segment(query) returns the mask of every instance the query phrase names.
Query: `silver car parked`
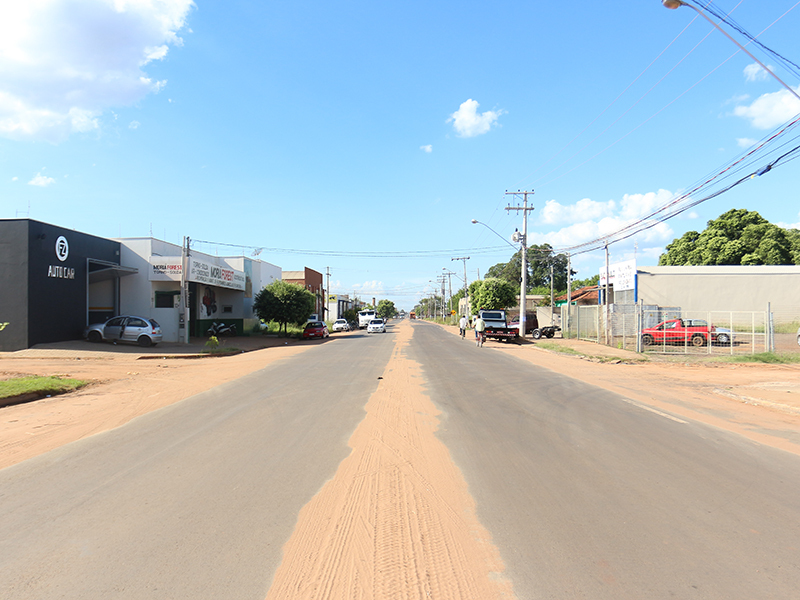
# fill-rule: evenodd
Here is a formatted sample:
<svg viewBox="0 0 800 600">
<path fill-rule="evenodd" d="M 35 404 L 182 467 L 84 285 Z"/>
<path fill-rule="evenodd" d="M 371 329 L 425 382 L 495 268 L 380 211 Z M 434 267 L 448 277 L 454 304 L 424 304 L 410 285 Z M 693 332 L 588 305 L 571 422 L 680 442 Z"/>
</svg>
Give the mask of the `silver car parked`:
<svg viewBox="0 0 800 600">
<path fill-rule="evenodd" d="M 162 341 L 162 333 L 160 325 L 154 320 L 136 316 L 117 316 L 109 319 L 104 323 L 90 325 L 84 332 L 84 338 L 91 342 L 99 342 L 103 341 L 135 343 L 143 347 L 154 345 Z"/>
</svg>

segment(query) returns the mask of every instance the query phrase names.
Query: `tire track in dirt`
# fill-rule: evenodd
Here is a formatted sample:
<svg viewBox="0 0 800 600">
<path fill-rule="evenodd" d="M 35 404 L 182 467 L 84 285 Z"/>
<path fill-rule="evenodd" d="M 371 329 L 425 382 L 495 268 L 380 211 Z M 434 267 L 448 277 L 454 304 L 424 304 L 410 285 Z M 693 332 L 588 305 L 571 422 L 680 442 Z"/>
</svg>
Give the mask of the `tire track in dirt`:
<svg viewBox="0 0 800 600">
<path fill-rule="evenodd" d="M 436 437 L 438 411 L 424 392 L 419 365 L 405 357 L 404 350 L 412 337 L 412 327 L 406 323 L 397 326 L 395 347 L 377 391 L 366 405 L 366 415 L 348 442 L 353 451 L 340 465 L 335 475 L 301 511 L 295 530 L 284 548 L 284 555 L 266 599 L 323 600 L 435 598 L 445 600 L 514 598 L 512 584 L 503 576 L 504 566 L 487 530 L 477 520 L 474 501 L 458 468 L 453 463 L 448 450 Z"/>
</svg>

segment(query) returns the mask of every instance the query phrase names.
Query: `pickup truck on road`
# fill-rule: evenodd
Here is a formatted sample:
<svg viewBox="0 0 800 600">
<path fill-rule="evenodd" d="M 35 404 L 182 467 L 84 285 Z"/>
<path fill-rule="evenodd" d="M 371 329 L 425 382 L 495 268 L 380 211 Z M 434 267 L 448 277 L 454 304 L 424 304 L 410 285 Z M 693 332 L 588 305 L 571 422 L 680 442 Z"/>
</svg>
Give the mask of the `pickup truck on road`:
<svg viewBox="0 0 800 600">
<path fill-rule="evenodd" d="M 504 310 L 482 310 L 479 311 L 479 316 L 485 321 L 486 325 L 485 334 L 486 338 L 492 338 L 500 340 L 513 341 L 518 337 L 518 328 L 509 327 L 506 318 L 506 314 Z"/>
</svg>

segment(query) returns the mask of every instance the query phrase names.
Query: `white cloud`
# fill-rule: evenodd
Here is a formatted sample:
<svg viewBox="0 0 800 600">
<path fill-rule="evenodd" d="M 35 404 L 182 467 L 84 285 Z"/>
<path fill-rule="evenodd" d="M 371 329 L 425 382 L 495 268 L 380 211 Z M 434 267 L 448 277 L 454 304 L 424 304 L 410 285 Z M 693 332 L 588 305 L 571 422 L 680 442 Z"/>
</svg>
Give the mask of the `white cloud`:
<svg viewBox="0 0 800 600">
<path fill-rule="evenodd" d="M 564 206 L 555 200 L 548 200 L 539 213 L 542 222 L 549 225 L 553 225 L 574 222 L 582 218 L 587 219 L 598 219 L 612 214 L 615 206 L 614 200 L 604 203 L 585 198 L 573 204 Z"/>
<path fill-rule="evenodd" d="M 422 145 L 424 146 L 420 146 L 420 149 L 424 151 L 426 153 L 432 153 L 433 148 L 432 145 Z"/>
<path fill-rule="evenodd" d="M 0 21 L 0 136 L 17 140 L 27 139 L 59 142 L 75 132 L 87 132 L 100 128 L 99 118 L 109 107 L 130 105 L 152 92 L 157 92 L 165 86 L 166 81 L 154 81 L 141 69 L 150 62 L 163 59 L 171 46 L 181 45 L 182 41 L 178 34 L 194 4 L 191 0 L 9 0 L 3 3 L 3 17 Z"/>
<path fill-rule="evenodd" d="M 539 213 L 541 222 L 550 225 L 591 221 L 602 222 L 605 218 L 635 220 L 648 214 L 658 207 L 663 205 L 673 197 L 672 193 L 664 189 L 644 194 L 625 194 L 620 201 L 597 202 L 588 198 L 582 199 L 571 205 L 563 205 L 555 200 L 548 200 Z"/>
<path fill-rule="evenodd" d="M 775 223 L 777 226 L 786 229 L 799 229 L 800 231 L 800 221 L 796 222 L 798 223 L 789 224 L 780 222 Z M 798 218 L 800 218 L 800 213 L 798 213 Z"/>
<path fill-rule="evenodd" d="M 743 71 L 745 76 L 746 81 L 762 81 L 767 79 L 769 75 L 761 66 L 756 63 L 753 63 L 746 66 Z M 770 70 L 774 72 L 774 67 L 771 65 L 767 65 Z"/>
<path fill-rule="evenodd" d="M 541 210 L 534 214 L 539 219 L 534 228 L 539 230 L 529 235 L 531 244 L 547 243 L 556 248 L 572 247 L 590 241 L 607 237 L 650 214 L 673 199 L 674 193 L 661 189 L 656 192 L 641 194 L 624 194 L 621 199 L 598 202 L 587 198 L 565 205 L 553 200 L 548 201 Z M 661 222 L 627 239 L 614 243 L 612 251 L 616 261 L 623 260 L 622 256 L 637 254 L 640 258 L 655 259 L 664 251 L 664 246 L 675 238 L 674 231 L 667 222 Z M 547 232 L 547 226 L 560 226 Z M 687 216 L 696 218 L 697 214 Z"/>
<path fill-rule="evenodd" d="M 55 182 L 55 179 L 50 177 L 44 176 L 40 172 L 29 181 L 27 185 L 30 185 L 42 187 L 46 187 Z"/>
<path fill-rule="evenodd" d="M 757 143 L 757 140 L 749 138 L 737 138 L 737 145 L 741 148 L 749 148 L 753 146 Z"/>
<path fill-rule="evenodd" d="M 455 130 L 460 137 L 472 137 L 487 133 L 500 116 L 507 112 L 503 110 L 487 111 L 479 114 L 477 111 L 479 102 L 469 99 L 461 104 L 458 111 L 454 112 L 447 121 L 448 123 L 452 121 Z"/>
<path fill-rule="evenodd" d="M 11 181 L 17 181 L 18 179 L 19 178 L 15 176 L 13 177 L 12 177 Z"/>
<path fill-rule="evenodd" d="M 761 129 L 770 129 L 788 121 L 800 113 L 800 101 L 787 90 L 781 90 L 776 92 L 764 94 L 758 98 L 750 106 L 737 106 L 734 110 L 735 115 L 750 120 L 752 126 Z M 800 85 L 796 89 L 800 92 Z"/>
<path fill-rule="evenodd" d="M 382 281 L 372 280 L 373 281 L 368 281 L 362 284 L 354 284 L 354 288 L 364 293 L 384 293 L 384 285 Z"/>
<path fill-rule="evenodd" d="M 131 129 L 135 130 L 136 129 L 140 126 L 140 122 L 139 122 L 135 120 L 131 122 L 128 127 Z"/>
</svg>

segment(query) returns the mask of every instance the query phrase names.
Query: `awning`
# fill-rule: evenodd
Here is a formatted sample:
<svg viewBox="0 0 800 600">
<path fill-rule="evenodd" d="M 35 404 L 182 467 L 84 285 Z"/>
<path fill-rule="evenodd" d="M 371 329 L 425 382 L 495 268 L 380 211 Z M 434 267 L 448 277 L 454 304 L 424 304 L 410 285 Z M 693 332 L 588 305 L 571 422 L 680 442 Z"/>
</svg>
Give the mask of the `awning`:
<svg viewBox="0 0 800 600">
<path fill-rule="evenodd" d="M 114 263 L 93 259 L 88 259 L 89 272 L 88 277 L 90 284 L 96 283 L 138 273 L 138 269 L 133 267 L 127 267 Z"/>
</svg>

